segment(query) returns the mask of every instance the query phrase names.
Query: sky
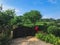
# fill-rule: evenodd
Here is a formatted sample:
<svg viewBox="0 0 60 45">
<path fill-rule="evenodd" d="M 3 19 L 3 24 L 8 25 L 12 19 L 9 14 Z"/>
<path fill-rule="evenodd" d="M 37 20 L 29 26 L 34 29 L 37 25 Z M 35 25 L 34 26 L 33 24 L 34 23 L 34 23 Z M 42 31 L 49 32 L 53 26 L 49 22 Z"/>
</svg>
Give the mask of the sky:
<svg viewBox="0 0 60 45">
<path fill-rule="evenodd" d="M 22 15 L 26 12 L 29 12 L 31 10 L 36 10 L 40 11 L 41 14 L 43 18 L 51 18 L 60 19 L 60 0 L 0 0 L 0 4 L 4 5 L 3 6 L 3 10 L 11 9 L 15 9 L 17 15 Z"/>
</svg>

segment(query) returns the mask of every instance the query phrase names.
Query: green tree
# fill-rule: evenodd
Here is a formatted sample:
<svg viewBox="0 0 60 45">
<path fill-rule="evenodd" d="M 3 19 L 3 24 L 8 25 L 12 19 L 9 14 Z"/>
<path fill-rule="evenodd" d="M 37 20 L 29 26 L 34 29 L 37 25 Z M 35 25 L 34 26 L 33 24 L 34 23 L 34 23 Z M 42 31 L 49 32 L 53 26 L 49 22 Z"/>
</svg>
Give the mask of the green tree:
<svg viewBox="0 0 60 45">
<path fill-rule="evenodd" d="M 42 16 L 40 12 L 36 10 L 32 10 L 29 12 L 27 12 L 24 14 L 23 15 L 26 21 L 28 18 L 31 22 L 32 23 L 35 25 L 36 22 L 40 20 Z"/>
<path fill-rule="evenodd" d="M 60 23 L 60 19 L 58 19 L 57 18 L 56 23 Z"/>
<path fill-rule="evenodd" d="M 5 10 L 7 11 L 0 12 L 0 25 L 4 25 L 2 24 L 6 25 L 9 24 L 10 20 L 14 18 L 15 13 L 14 10 Z"/>
<path fill-rule="evenodd" d="M 8 8 L 8 10 L 0 12 L 0 22 L 1 30 L 5 30 L 2 28 L 8 26 L 11 31 L 12 29 L 11 28 L 12 24 L 11 26 L 11 21 L 14 17 L 16 15 L 14 10 L 9 10 Z"/>
<path fill-rule="evenodd" d="M 14 10 L 7 10 L 5 11 L 0 11 L 0 45 L 7 45 L 9 41 L 12 28 L 10 27 L 12 27 L 11 22 L 12 19 L 14 18 L 15 12 Z"/>
<path fill-rule="evenodd" d="M 23 16 L 16 16 L 16 24 L 18 25 L 22 25 L 23 23 Z"/>
</svg>

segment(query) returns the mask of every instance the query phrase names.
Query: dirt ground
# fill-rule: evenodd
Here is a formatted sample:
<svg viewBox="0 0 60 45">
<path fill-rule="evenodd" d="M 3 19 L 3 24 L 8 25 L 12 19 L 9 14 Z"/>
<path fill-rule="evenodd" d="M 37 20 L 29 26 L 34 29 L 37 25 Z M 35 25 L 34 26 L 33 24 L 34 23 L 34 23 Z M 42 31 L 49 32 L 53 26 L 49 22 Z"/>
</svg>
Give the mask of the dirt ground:
<svg viewBox="0 0 60 45">
<path fill-rule="evenodd" d="M 40 40 L 35 37 L 28 36 L 28 37 L 23 38 L 19 38 L 13 39 L 11 45 L 51 45 L 53 44 L 47 43 L 45 42 Z"/>
</svg>

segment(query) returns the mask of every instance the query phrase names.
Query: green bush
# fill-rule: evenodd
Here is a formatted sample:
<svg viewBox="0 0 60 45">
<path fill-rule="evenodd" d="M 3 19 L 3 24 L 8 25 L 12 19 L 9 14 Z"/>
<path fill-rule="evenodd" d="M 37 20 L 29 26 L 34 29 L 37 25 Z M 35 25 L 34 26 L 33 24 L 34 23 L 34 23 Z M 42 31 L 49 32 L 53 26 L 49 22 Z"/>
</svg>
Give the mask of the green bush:
<svg viewBox="0 0 60 45">
<path fill-rule="evenodd" d="M 41 37 L 42 39 L 43 34 L 38 33 L 37 35 L 36 33 L 36 37 L 40 39 Z"/>
<path fill-rule="evenodd" d="M 36 25 L 39 27 L 39 31 L 41 31 L 46 32 L 47 30 L 47 25 L 43 24 L 44 25 Z"/>
<path fill-rule="evenodd" d="M 8 37 L 4 37 L 0 39 L 0 41 L 1 45 L 9 45 L 10 44 L 9 41 L 10 39 Z"/>
<path fill-rule="evenodd" d="M 46 42 L 48 42 L 55 45 L 60 45 L 60 38 L 58 37 L 56 37 L 52 34 L 48 34 L 42 33 L 38 33 L 37 32 L 36 37 Z"/>
<path fill-rule="evenodd" d="M 0 34 L 0 45 L 10 45 L 10 41 L 11 39 L 9 35 L 10 34 L 5 33 L 1 33 L 3 34 Z"/>
<path fill-rule="evenodd" d="M 60 36 L 60 29 L 56 26 L 49 26 L 47 29 L 47 33 L 50 33 L 55 35 L 56 36 Z"/>
<path fill-rule="evenodd" d="M 54 30 L 55 32 L 58 28 L 55 26 L 50 26 L 47 28 L 47 32 L 50 33 L 54 33 Z"/>
</svg>

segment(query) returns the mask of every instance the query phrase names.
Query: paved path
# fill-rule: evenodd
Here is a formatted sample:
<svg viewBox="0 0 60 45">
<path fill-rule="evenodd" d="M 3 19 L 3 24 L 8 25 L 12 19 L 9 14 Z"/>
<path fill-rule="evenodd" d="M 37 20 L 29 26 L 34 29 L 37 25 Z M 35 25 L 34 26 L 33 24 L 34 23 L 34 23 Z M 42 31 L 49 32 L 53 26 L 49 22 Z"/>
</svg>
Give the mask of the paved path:
<svg viewBox="0 0 60 45">
<path fill-rule="evenodd" d="M 11 45 L 51 45 L 53 44 L 47 43 L 38 39 L 34 37 L 27 37 L 25 38 L 19 38 L 12 40 L 12 41 Z"/>
</svg>

